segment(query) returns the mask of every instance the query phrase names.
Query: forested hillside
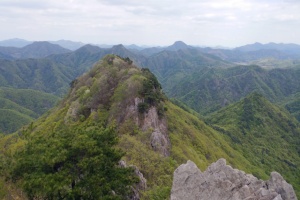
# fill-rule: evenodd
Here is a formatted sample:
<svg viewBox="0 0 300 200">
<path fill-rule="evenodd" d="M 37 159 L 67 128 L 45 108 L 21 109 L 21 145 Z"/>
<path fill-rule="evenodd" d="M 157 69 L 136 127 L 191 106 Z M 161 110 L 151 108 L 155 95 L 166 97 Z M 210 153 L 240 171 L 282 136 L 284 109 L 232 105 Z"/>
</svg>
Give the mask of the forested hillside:
<svg viewBox="0 0 300 200">
<path fill-rule="evenodd" d="M 90 134 L 95 135 L 82 141 L 94 143 L 98 131 L 101 137 L 108 137 L 104 134 L 112 134 L 110 148 L 118 148 L 111 168 L 117 167 L 120 158 L 126 161 L 127 165 L 135 165 L 147 181 L 147 187 L 140 187 L 134 174 L 123 177 L 117 177 L 121 180 L 108 187 L 125 187 L 128 183 L 138 188 L 140 197 L 148 199 L 169 197 L 173 170 L 180 164 L 190 159 L 203 169 L 221 157 L 226 158 L 230 165 L 265 179 L 273 169 L 280 172 L 293 185 L 299 194 L 298 168 L 299 162 L 299 123 L 294 117 L 299 119 L 300 67 L 289 67 L 268 69 L 255 65 L 238 65 L 228 62 L 182 43 L 177 43 L 169 47 L 147 55 L 143 55 L 137 51 L 130 52 L 121 44 L 108 49 L 87 45 L 73 52 L 51 55 L 45 58 L 16 60 L 1 59 L 0 72 L 1 94 L 0 103 L 1 109 L 0 132 L 7 134 L 15 131 L 26 124 L 30 124 L 13 135 L 1 136 L 2 154 L 2 183 L 6 186 L 0 193 L 4 195 L 21 195 L 13 182 L 17 180 L 27 194 L 35 196 L 42 192 L 45 197 L 49 195 L 34 178 L 28 179 L 21 174 L 30 172 L 22 164 L 27 163 L 29 154 L 37 154 L 35 159 L 42 159 L 38 152 L 47 152 L 47 146 L 56 141 L 62 141 L 50 148 L 56 149 L 67 148 L 67 152 L 77 152 L 77 140 Z M 71 90 L 61 103 L 37 121 L 32 121 L 47 111 L 67 93 L 71 86 Z M 70 161 L 50 155 L 47 159 L 59 159 L 58 163 L 45 163 L 50 168 Z M 94 194 L 110 195 L 108 191 L 99 191 L 95 187 Z M 62 177 L 58 170 L 44 175 Z M 166 93 L 180 108 L 169 102 L 162 90 Z M 57 190 L 63 193 L 66 185 L 61 184 Z M 86 153 L 87 159 L 94 159 L 94 154 Z M 131 195 L 128 189 L 125 194 L 119 191 L 120 196 Z M 88 71 L 98 59 L 105 58 Z M 134 65 L 148 66 L 150 70 L 137 67 Z M 121 55 L 127 58 L 110 55 L 104 56 L 109 53 Z M 198 118 L 206 114 L 205 123 Z M 68 195 L 84 195 L 72 191 Z M 11 176 L 15 178 L 7 182 L 3 181 Z M 17 149 L 23 149 L 19 158 Z M 64 141 L 72 141 L 70 147 Z M 79 160 L 71 165 L 76 165 L 83 161 Z M 150 71 L 159 76 L 157 80 Z M 30 190 L 34 183 L 36 190 Z M 45 144 L 40 146 L 36 142 L 41 142 Z M 78 190 L 84 188 L 77 184 Z M 84 151 L 90 151 L 87 145 Z M 33 159 L 32 163 L 41 162 Z M 83 181 L 82 186 L 89 183 Z M 52 185 L 44 185 L 49 189 Z M 69 170 L 64 164 L 63 169 Z M 69 182 L 75 180 L 70 177 Z"/>
<path fill-rule="evenodd" d="M 214 129 L 227 136 L 229 142 L 231 143 L 232 147 L 242 153 L 253 165 L 258 166 L 267 171 L 277 171 L 286 177 L 298 189 L 300 173 L 298 166 L 300 165 L 300 125 L 298 121 L 289 114 L 286 110 L 274 105 L 261 95 L 257 93 L 252 93 L 238 102 L 228 106 L 213 114 L 208 117 L 207 121 Z"/>
<path fill-rule="evenodd" d="M 185 103 L 195 110 L 203 114 L 207 114 L 217 110 L 231 103 L 239 101 L 242 98 L 255 91 L 263 95 L 272 102 L 278 102 L 282 101 L 286 98 L 300 92 L 300 72 L 299 68 L 277 69 L 267 70 L 257 66 L 238 66 L 224 69 L 220 68 L 205 68 L 188 76 L 185 76 L 180 83 L 176 83 L 170 88 L 165 89 L 169 96 L 177 98 Z M 295 109 L 293 112 L 297 112 Z"/>
<path fill-rule="evenodd" d="M 82 152 L 83 158 L 93 166 L 98 159 L 96 155 L 89 153 L 93 143 L 97 152 L 97 138 L 108 137 L 104 134 L 112 128 L 117 131 L 118 140 L 117 148 L 126 153 L 122 158 L 129 165 L 134 164 L 147 180 L 147 187 L 138 189 L 142 199 L 164 199 L 169 197 L 171 188 L 173 171 L 180 164 L 188 159 L 192 160 L 202 169 L 206 168 L 209 164 L 221 157 L 225 157 L 231 165 L 265 178 L 270 172 L 259 165 L 254 165 L 245 158 L 242 153 L 232 148 L 224 135 L 213 129 L 193 115 L 185 111 L 168 101 L 155 77 L 146 69 L 140 69 L 133 65 L 131 59 L 123 59 L 116 56 L 109 55 L 93 67 L 91 71 L 73 81 L 68 96 L 56 107 L 49 113 L 15 135 L 6 136 L 1 138 L 2 176 L 11 174 L 13 178 L 23 189 L 28 195 L 45 197 L 50 194 L 54 196 L 60 194 L 73 195 L 85 195 L 89 193 L 76 193 L 76 191 L 83 191 L 90 180 L 88 175 L 90 171 L 85 166 L 81 157 L 69 164 L 69 156 L 76 152 Z M 124 177 L 117 182 L 109 182 L 115 180 L 117 171 L 111 173 L 114 178 L 105 183 L 110 184 L 106 192 L 94 186 L 95 191 L 101 191 L 100 195 L 110 195 L 109 191 L 117 185 L 132 184 L 130 180 L 126 181 L 129 176 Z M 63 175 L 73 166 L 78 166 L 86 175 L 70 189 L 72 181 L 77 180 L 75 175 L 68 178 Z M 12 182 L 8 181 L 2 191 L 3 195 L 20 195 Z M 40 171 L 31 170 L 34 163 L 38 163 L 47 168 L 40 168 Z M 93 179 L 106 178 L 106 174 L 100 174 Z M 111 166 L 113 170 L 117 164 L 116 159 Z M 38 181 L 41 176 L 50 181 Z M 37 156 L 27 157 L 31 153 Z M 51 189 L 54 183 L 55 190 Z M 48 151 L 50 147 L 54 151 Z M 55 170 L 46 171 L 50 168 Z M 121 191 L 116 190 L 119 195 Z M 66 194 L 66 187 L 69 192 Z"/>
<path fill-rule="evenodd" d="M 49 43 L 50 42 L 34 42 L 32 43 L 27 45 L 21 48 L 13 47 L 1 47 L 0 45 L 0 53 L 6 56 L 6 58 L 15 59 L 35 58 L 42 58 L 48 56 L 52 54 L 60 54 L 70 52 L 70 50 L 64 48 L 58 45 Z"/>
<path fill-rule="evenodd" d="M 0 120 L 0 132 L 5 133 L 11 133 L 16 131 L 22 127 L 22 126 L 27 124 L 31 122 L 53 107 L 58 101 L 59 97 L 49 94 L 33 90 L 27 89 L 20 89 L 0 87 L 0 113 L 1 111 Z"/>
</svg>

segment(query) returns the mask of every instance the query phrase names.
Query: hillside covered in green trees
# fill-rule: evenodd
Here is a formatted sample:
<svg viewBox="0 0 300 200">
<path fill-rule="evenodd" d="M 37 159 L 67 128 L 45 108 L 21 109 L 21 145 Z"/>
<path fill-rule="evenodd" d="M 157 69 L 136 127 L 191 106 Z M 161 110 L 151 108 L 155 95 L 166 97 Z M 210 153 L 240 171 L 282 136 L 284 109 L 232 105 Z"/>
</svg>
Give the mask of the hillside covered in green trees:
<svg viewBox="0 0 300 200">
<path fill-rule="evenodd" d="M 205 115 L 215 111 L 230 104 L 238 101 L 242 98 L 253 92 L 258 92 L 272 102 L 280 104 L 283 102 L 289 102 L 291 97 L 300 92 L 300 70 L 299 68 L 277 69 L 268 70 L 255 65 L 251 66 L 239 66 L 227 68 L 205 68 L 194 73 L 186 76 L 179 82 L 174 83 L 171 88 L 166 88 L 167 93 L 172 97 L 179 99 L 198 112 Z M 292 112 L 297 113 L 299 110 L 295 106 Z"/>
<path fill-rule="evenodd" d="M 26 195 L 32 198 L 86 198 L 93 199 L 97 197 L 110 198 L 115 197 L 121 199 L 131 194 L 130 185 L 138 189 L 142 199 L 167 199 L 170 195 L 173 172 L 178 166 L 188 160 L 192 160 L 203 170 L 211 163 L 222 157 L 232 166 L 253 174 L 261 178 L 267 178 L 271 171 L 275 169 L 282 173 L 287 181 L 292 183 L 299 195 L 300 182 L 295 177 L 298 173 L 299 153 L 296 147 L 299 140 L 299 123 L 295 120 L 290 120 L 288 113 L 282 111 L 260 96 L 254 95 L 228 108 L 228 112 L 226 117 L 215 116 L 205 122 L 194 115 L 171 103 L 163 93 L 160 85 L 156 78 L 149 70 L 136 67 L 129 58 L 124 59 L 114 55 L 107 55 L 89 71 L 72 82 L 68 95 L 52 110 L 25 128 L 14 134 L 0 137 L 1 152 L 0 156 L 1 162 L 0 168 L 1 174 L 0 185 L 3 186 L 0 193 L 3 197 L 18 196 L 22 198 Z M 134 164 L 146 180 L 147 187 L 141 187 L 137 185 L 139 180 L 131 168 L 121 168 L 118 162 L 121 158 L 129 166 Z M 267 126 L 264 132 L 258 133 L 257 126 Z M 272 133 L 275 142 L 269 143 L 267 138 Z M 276 148 L 281 141 L 285 151 L 280 148 Z M 262 155 L 256 158 L 252 156 L 258 152 Z M 236 114 L 230 109 L 237 110 Z M 284 158 L 287 154 L 292 157 Z M 259 143 L 253 145 L 258 139 Z M 241 120 L 239 116 L 245 116 Z M 287 145 L 290 141 L 292 145 Z"/>
<path fill-rule="evenodd" d="M 54 106 L 58 101 L 59 97 L 39 91 L 27 89 L 19 89 L 3 87 L 0 87 L 0 113 L 1 111 L 0 120 L 0 132 L 5 133 L 11 133 L 16 131 L 24 125 L 26 125 L 34 120 L 40 116 Z"/>
<path fill-rule="evenodd" d="M 232 147 L 240 152 L 254 165 L 259 166 L 266 171 L 277 171 L 281 173 L 290 180 L 294 187 L 300 184 L 300 173 L 299 169 L 300 161 L 300 123 L 288 112 L 284 109 L 274 105 L 261 95 L 257 93 L 252 93 L 238 102 L 230 105 L 211 115 L 207 118 L 206 122 L 213 127 L 213 128 L 226 136 Z"/>
</svg>

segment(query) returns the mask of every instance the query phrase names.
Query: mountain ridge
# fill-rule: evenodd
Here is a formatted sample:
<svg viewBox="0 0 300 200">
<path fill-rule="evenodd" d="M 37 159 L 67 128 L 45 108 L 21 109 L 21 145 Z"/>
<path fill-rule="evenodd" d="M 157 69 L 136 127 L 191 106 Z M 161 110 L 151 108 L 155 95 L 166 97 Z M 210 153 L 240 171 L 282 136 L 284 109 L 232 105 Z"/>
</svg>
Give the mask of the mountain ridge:
<svg viewBox="0 0 300 200">
<path fill-rule="evenodd" d="M 250 93 L 255 91 L 259 92 L 268 98 L 270 101 L 279 103 L 282 100 L 299 92 L 300 91 L 299 84 L 299 79 L 297 78 L 300 72 L 299 68 L 279 69 L 275 69 L 267 70 L 255 65 L 247 66 L 240 65 L 238 66 L 227 68 L 204 68 L 193 75 L 185 76 L 183 80 L 180 82 L 173 84 L 173 88 L 168 88 L 167 92 L 171 97 L 175 97 L 184 102 L 193 109 L 205 115 L 217 110 L 231 103 L 239 101 L 243 97 Z"/>
<path fill-rule="evenodd" d="M 169 197 L 172 183 L 172 174 L 177 164 L 192 158 L 201 168 L 205 168 L 209 163 L 223 157 L 227 159 L 229 163 L 245 170 L 255 171 L 263 174 L 264 172 L 256 166 L 252 166 L 241 154 L 232 148 L 225 140 L 223 136 L 193 115 L 174 105 L 166 99 L 156 78 L 149 70 L 136 67 L 130 59 L 112 55 L 108 55 L 101 60 L 88 72 L 73 81 L 67 97 L 63 99 L 59 105 L 33 123 L 17 133 L 20 137 L 16 135 L 9 135 L 1 139 L 0 145 L 6 145 L 4 152 L 10 151 L 14 152 L 18 149 L 22 149 L 26 143 L 26 137 L 46 137 L 50 134 L 64 135 L 62 131 L 66 127 L 76 130 L 83 130 L 88 132 L 99 126 L 105 127 L 115 124 L 118 131 L 119 144 L 117 146 L 127 153 L 122 159 L 129 165 L 135 165 L 147 180 L 147 189 L 139 193 L 144 198 L 159 198 L 164 199 Z M 37 149 L 43 147 L 37 145 Z"/>
<path fill-rule="evenodd" d="M 70 50 L 64 48 L 56 44 L 52 44 L 48 42 L 43 41 L 41 42 L 34 42 L 27 45 L 21 48 L 13 47 L 0 47 L 0 52 L 5 55 L 9 57 L 11 57 L 15 59 L 32 58 L 42 58 L 48 56 L 52 54 L 57 54 L 70 52 Z"/>
</svg>

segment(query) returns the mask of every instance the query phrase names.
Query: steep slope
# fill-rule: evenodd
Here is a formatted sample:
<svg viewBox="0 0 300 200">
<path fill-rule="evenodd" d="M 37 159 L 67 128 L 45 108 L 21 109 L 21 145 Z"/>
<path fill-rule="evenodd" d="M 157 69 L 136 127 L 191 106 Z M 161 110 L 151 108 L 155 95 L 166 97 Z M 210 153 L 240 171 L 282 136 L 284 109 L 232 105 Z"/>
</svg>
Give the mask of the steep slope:
<svg viewBox="0 0 300 200">
<path fill-rule="evenodd" d="M 217 57 L 211 55 L 205 54 L 198 50 L 190 48 L 182 49 L 176 51 L 163 51 L 159 53 L 153 55 L 148 58 L 142 65 L 149 68 L 157 77 L 161 83 L 165 91 L 169 94 L 170 88 L 174 85 L 180 85 L 182 80 L 184 80 L 186 76 L 196 73 L 200 70 L 206 67 L 228 67 L 232 65 L 227 62 L 223 61 Z"/>
<path fill-rule="evenodd" d="M 226 158 L 230 164 L 251 173 L 256 173 L 263 177 L 267 176 L 264 170 L 250 164 L 239 152 L 235 150 L 225 141 L 224 136 L 211 128 L 195 116 L 170 103 L 165 97 L 157 80 L 149 70 L 136 67 L 130 59 L 125 59 L 112 55 L 108 55 L 95 65 L 91 70 L 72 82 L 69 94 L 58 106 L 32 124 L 25 130 L 19 132 L 20 138 L 14 135 L 6 136 L 0 140 L 4 155 L 22 147 L 26 141 L 26 137 L 41 138 L 51 135 L 54 137 L 63 136 L 66 128 L 72 130 L 75 134 L 80 130 L 90 131 L 113 126 L 117 128 L 119 140 L 118 147 L 127 153 L 123 158 L 128 165 L 135 165 L 147 180 L 147 188 L 140 188 L 139 192 L 143 199 L 164 199 L 169 197 L 172 183 L 172 175 L 175 168 L 188 159 L 192 160 L 202 169 L 206 168 L 208 164 L 222 157 Z"/>
<path fill-rule="evenodd" d="M 26 89 L 18 89 L 6 88 L 0 87 L 0 132 L 8 134 L 14 132 L 35 119 L 47 111 L 51 108 L 58 102 L 59 98 L 56 96 L 37 91 Z"/>
<path fill-rule="evenodd" d="M 299 93 L 295 93 L 295 94 L 288 97 L 282 101 L 281 105 L 285 107 L 294 117 L 300 121 L 300 91 Z"/>
<path fill-rule="evenodd" d="M 267 97 L 271 102 L 279 102 L 287 97 L 292 95 L 300 91 L 300 72 L 299 68 L 277 69 L 267 70 L 257 66 L 238 66 L 224 69 L 220 68 L 205 68 L 194 74 L 185 76 L 180 83 L 174 84 L 172 88 L 168 88 L 167 92 L 169 96 L 177 98 L 185 103 L 198 112 L 203 114 L 207 114 L 217 110 L 231 103 L 239 101 L 242 98 L 255 91 L 260 93 Z"/>
<path fill-rule="evenodd" d="M 111 52 L 122 55 L 125 57 L 131 56 L 137 59 L 137 57 L 132 56 L 133 54 L 124 48 L 122 45 L 116 46 L 110 49 L 102 49 L 98 47 L 90 45 L 87 45 L 73 52 L 60 54 L 51 55 L 46 58 L 35 59 L 9 60 L 0 59 L 0 87 L 8 87 L 22 89 L 31 89 L 51 94 L 52 95 L 61 96 L 67 93 L 69 85 L 74 79 L 88 70 L 97 61 L 105 55 Z M 7 128 L 2 129 L 6 133 L 14 131 L 20 128 L 20 124 L 14 125 L 13 121 L 15 115 L 10 114 L 12 116 L 9 120 L 11 129 L 7 132 Z M 32 119 L 33 115 L 25 117 L 27 123 L 29 118 Z M 44 102 L 38 102 L 35 107 L 39 108 L 38 104 L 42 104 Z M 17 114 L 20 119 L 21 113 L 27 115 L 26 113 L 22 112 Z M 4 118 L 3 126 L 8 123 Z M 42 113 L 38 113 L 39 117 Z M 34 107 L 29 108 L 34 110 Z M 18 95 L 25 95 L 23 93 Z M 16 99 L 22 98 L 21 96 Z M 47 107 L 48 110 L 51 107 Z M 19 109 L 14 111 L 21 110 Z"/>
<path fill-rule="evenodd" d="M 299 181 L 300 171 L 299 167 L 300 163 L 300 151 L 299 147 L 300 141 L 300 123 L 286 111 L 272 104 L 260 94 L 253 93 L 240 101 L 221 110 L 209 116 L 207 123 L 211 124 L 216 129 L 226 135 L 233 148 L 242 153 L 253 165 L 258 166 L 267 171 L 277 171 L 283 174 L 289 182 L 293 184 L 294 188 L 299 192 L 300 180 Z"/>
<path fill-rule="evenodd" d="M 0 133 L 8 134 L 14 132 L 19 129 L 23 126 L 28 124 L 34 120 L 34 118 L 33 118 L 28 115 L 23 114 L 13 109 L 0 109 L 1 116 L 0 117 Z"/>
<path fill-rule="evenodd" d="M 48 59 L 44 58 L 45 59 L 30 59 L 9 61 L 7 60 L 0 60 L 0 72 L 1 70 L 0 79 L 0 86 L 18 88 L 24 89 L 28 88 L 58 95 L 65 93 L 67 90 L 67 84 L 74 79 L 74 73 L 69 66 L 67 67 Z"/>
</svg>

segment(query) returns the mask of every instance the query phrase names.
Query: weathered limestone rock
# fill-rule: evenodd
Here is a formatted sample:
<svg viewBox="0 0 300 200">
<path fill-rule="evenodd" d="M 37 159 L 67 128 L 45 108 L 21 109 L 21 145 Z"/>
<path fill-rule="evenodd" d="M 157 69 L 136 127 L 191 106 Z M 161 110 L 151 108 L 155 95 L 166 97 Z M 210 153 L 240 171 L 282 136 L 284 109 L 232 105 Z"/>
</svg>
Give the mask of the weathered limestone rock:
<svg viewBox="0 0 300 200">
<path fill-rule="evenodd" d="M 173 184 L 171 194 L 171 200 L 181 200 L 185 199 L 190 200 L 254 200 L 297 200 L 293 187 L 284 180 L 281 175 L 276 172 L 271 172 L 271 177 L 269 181 L 263 181 L 258 179 L 252 175 L 236 169 L 234 169 L 230 166 L 226 164 L 226 159 L 219 159 L 218 161 L 210 165 L 205 172 L 202 173 L 192 161 L 188 161 L 187 163 L 180 166 L 174 172 Z"/>
<path fill-rule="evenodd" d="M 157 129 L 152 132 L 150 140 L 151 140 L 151 146 L 153 149 L 154 150 L 159 152 L 163 155 L 165 156 L 169 156 L 169 149 L 170 143 L 167 137 L 162 133 L 161 133 L 159 129 Z"/>
<path fill-rule="evenodd" d="M 166 119 L 163 117 L 159 117 L 157 113 L 157 108 L 154 106 L 150 107 L 148 111 L 141 117 L 138 111 L 138 104 L 144 101 L 144 100 L 137 97 L 132 100 L 132 102 L 126 107 L 126 111 L 124 116 L 120 117 L 120 121 L 124 121 L 124 119 L 129 119 L 129 118 L 133 119 L 136 124 L 137 125 L 145 132 L 149 131 L 150 130 L 152 132 L 150 138 L 150 143 L 153 150 L 158 152 L 162 155 L 165 156 L 169 156 L 170 154 L 169 152 L 171 144 L 170 141 L 168 134 L 168 131 Z"/>
<path fill-rule="evenodd" d="M 152 149 L 159 152 L 164 156 L 169 156 L 170 141 L 167 132 L 167 124 L 165 119 L 163 118 L 159 118 L 156 107 L 151 107 L 148 111 L 148 112 L 144 114 L 144 120 L 142 128 L 145 131 L 151 129 L 153 130 L 150 138 Z"/>
<path fill-rule="evenodd" d="M 132 188 L 133 190 L 133 195 L 129 198 L 132 200 L 139 200 L 140 198 L 140 191 L 145 191 L 147 187 L 147 181 L 144 177 L 143 175 L 136 166 L 132 166 L 134 169 L 135 174 L 138 176 L 140 181 Z"/>
<path fill-rule="evenodd" d="M 140 191 L 142 191 L 146 190 L 147 186 L 147 181 L 144 177 L 143 175 L 136 166 L 132 165 L 128 166 L 127 165 L 125 161 L 121 160 L 119 163 L 119 166 L 123 168 L 128 167 L 132 167 L 134 170 L 135 175 L 139 178 L 140 181 L 132 187 L 132 190 L 133 194 L 129 197 L 127 197 L 131 200 L 139 200 L 140 198 Z"/>
</svg>

